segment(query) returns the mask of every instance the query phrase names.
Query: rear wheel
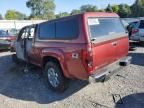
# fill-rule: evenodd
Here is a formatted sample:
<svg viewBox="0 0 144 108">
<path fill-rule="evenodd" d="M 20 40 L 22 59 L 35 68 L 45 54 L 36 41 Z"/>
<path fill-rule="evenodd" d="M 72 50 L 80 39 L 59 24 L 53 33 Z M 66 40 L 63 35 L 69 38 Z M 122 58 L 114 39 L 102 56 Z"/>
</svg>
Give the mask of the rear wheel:
<svg viewBox="0 0 144 108">
<path fill-rule="evenodd" d="M 67 88 L 67 80 L 64 76 L 61 68 L 58 63 L 50 61 L 45 65 L 45 78 L 48 85 L 54 90 L 62 92 L 63 91 Z"/>
</svg>

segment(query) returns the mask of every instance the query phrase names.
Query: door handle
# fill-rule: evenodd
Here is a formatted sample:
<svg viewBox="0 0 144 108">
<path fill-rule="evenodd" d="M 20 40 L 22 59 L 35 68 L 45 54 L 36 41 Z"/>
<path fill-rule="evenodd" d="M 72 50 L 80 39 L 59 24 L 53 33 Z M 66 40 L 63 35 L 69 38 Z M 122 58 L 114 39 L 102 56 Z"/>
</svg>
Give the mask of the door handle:
<svg viewBox="0 0 144 108">
<path fill-rule="evenodd" d="M 111 44 L 114 46 L 118 45 L 117 44 L 117 42 L 112 42 Z"/>
</svg>

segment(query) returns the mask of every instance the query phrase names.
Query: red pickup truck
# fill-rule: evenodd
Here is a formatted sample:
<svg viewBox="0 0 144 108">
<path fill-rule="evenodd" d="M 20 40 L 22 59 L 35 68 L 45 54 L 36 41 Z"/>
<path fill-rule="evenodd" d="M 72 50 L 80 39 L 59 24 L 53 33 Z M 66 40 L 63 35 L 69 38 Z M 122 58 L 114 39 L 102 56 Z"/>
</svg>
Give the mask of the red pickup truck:
<svg viewBox="0 0 144 108">
<path fill-rule="evenodd" d="M 131 57 L 128 56 L 129 44 L 128 34 L 126 32 L 120 20 L 118 15 L 114 13 L 94 12 L 87 12 L 89 13 L 84 13 L 53 20 L 34 25 L 28 26 L 22 28 L 19 34 L 15 43 L 16 50 L 16 54 L 12 57 L 26 61 L 27 61 L 44 69 L 44 74 L 47 81 L 50 86 L 55 90 L 62 91 L 66 89 L 67 79 L 74 78 L 84 80 L 92 80 L 96 81 L 101 78 L 108 75 L 111 72 L 120 66 L 124 66 L 130 63 Z"/>
</svg>

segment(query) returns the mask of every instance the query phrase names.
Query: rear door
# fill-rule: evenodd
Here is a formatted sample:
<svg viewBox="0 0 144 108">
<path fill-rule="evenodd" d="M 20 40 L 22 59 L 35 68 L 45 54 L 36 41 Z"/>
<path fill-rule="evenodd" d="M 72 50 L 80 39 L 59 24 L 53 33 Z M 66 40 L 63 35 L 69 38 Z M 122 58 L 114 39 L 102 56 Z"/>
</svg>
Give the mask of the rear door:
<svg viewBox="0 0 144 108">
<path fill-rule="evenodd" d="M 120 41 L 118 40 L 125 38 L 124 40 L 128 40 L 128 38 L 125 33 L 125 30 L 121 23 L 119 18 L 88 18 L 88 25 L 90 37 L 92 45 L 93 60 L 93 64 L 95 69 L 102 67 L 109 64 L 113 62 L 119 57 L 128 52 L 125 49 L 125 47 L 128 47 L 128 43 L 124 45 L 121 44 L 121 43 L 126 42 L 122 40 Z M 123 45 L 123 49 L 120 50 L 122 51 L 117 51 L 119 50 L 118 48 L 122 47 Z M 121 54 L 116 54 L 119 53 Z"/>
<path fill-rule="evenodd" d="M 25 61 L 26 59 L 26 50 L 25 46 L 26 42 L 26 39 L 28 35 L 29 27 L 25 27 L 22 29 L 21 30 L 18 35 L 18 37 L 15 43 L 16 53 L 17 57 L 20 59 Z"/>
</svg>

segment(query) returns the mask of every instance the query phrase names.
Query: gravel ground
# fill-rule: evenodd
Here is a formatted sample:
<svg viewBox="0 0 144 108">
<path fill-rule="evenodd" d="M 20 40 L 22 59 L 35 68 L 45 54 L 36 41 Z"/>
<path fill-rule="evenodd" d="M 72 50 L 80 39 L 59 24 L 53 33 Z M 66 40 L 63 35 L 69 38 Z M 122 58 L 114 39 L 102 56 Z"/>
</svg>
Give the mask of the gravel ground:
<svg viewBox="0 0 144 108">
<path fill-rule="evenodd" d="M 144 47 L 139 46 L 141 45 L 133 44 L 137 46 L 137 48 L 135 51 L 131 51 L 129 52 L 132 57 L 133 57 L 131 65 L 121 70 L 117 73 L 112 76 L 111 79 L 103 83 L 98 83 L 90 84 L 89 85 L 87 81 L 73 80 L 70 81 L 70 86 L 66 92 L 62 93 L 55 93 L 45 86 L 41 72 L 41 70 L 35 67 L 35 68 L 30 69 L 30 72 L 23 72 L 24 66 L 19 66 L 14 64 L 11 60 L 11 53 L 9 52 L 1 52 L 0 55 L 0 108 L 74 108 L 78 107 L 83 108 L 144 108 Z"/>
</svg>

